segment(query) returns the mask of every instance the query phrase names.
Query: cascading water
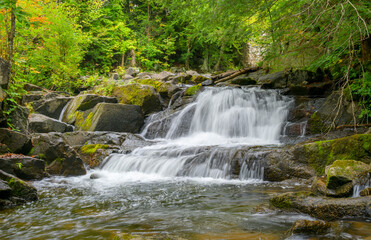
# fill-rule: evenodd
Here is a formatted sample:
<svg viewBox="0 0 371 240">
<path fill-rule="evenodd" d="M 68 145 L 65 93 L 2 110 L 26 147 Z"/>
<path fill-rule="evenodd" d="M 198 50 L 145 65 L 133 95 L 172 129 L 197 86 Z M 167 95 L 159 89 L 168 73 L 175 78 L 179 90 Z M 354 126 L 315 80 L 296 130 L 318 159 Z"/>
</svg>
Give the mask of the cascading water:
<svg viewBox="0 0 371 240">
<path fill-rule="evenodd" d="M 209 88 L 200 94 L 195 101 L 176 114 L 167 130 L 166 137 L 161 139 L 159 144 L 136 149 L 131 154 L 114 154 L 107 159 L 101 170 L 112 172 L 138 172 L 148 174 L 154 174 L 167 177 L 183 176 L 194 177 L 205 177 L 229 179 L 234 178 L 245 179 L 249 178 L 262 179 L 264 172 L 263 166 L 258 160 L 248 157 L 236 157 L 236 152 L 247 146 L 279 144 L 279 138 L 288 113 L 289 106 L 293 101 L 289 98 L 281 95 L 275 90 L 262 90 L 258 88 L 239 89 L 231 88 Z M 144 129 L 143 136 L 148 130 L 150 122 Z"/>
</svg>

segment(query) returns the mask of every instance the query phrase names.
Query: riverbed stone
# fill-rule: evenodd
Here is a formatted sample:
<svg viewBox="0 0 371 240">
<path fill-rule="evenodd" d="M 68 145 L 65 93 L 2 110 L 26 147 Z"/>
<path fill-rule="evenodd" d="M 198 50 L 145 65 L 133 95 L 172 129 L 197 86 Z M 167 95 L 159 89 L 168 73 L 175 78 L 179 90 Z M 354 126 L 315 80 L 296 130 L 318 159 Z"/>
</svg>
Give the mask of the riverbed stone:
<svg viewBox="0 0 371 240">
<path fill-rule="evenodd" d="M 346 184 L 350 183 L 354 180 L 360 176 L 365 174 L 366 173 L 371 172 L 371 168 L 370 165 L 359 161 L 349 160 L 337 160 L 329 167 L 327 175 L 327 188 L 336 190 Z"/>
<path fill-rule="evenodd" d="M 30 116 L 29 123 L 30 131 L 34 133 L 40 133 L 57 132 L 61 132 L 61 133 L 65 132 L 69 132 L 73 131 L 73 126 L 57 120 L 46 116 L 41 114 L 33 114 Z"/>
<path fill-rule="evenodd" d="M 29 129 L 29 119 L 28 119 L 30 111 L 28 108 L 18 105 L 17 105 L 15 109 L 10 113 L 9 118 L 11 119 L 11 123 L 13 126 L 13 128 L 23 133 L 28 133 Z"/>
<path fill-rule="evenodd" d="M 32 144 L 30 138 L 26 135 L 22 133 L 4 128 L 0 128 L 0 153 L 8 153 L 6 152 L 15 153 L 19 153 L 26 154 L 31 150 L 32 146 Z"/>
<path fill-rule="evenodd" d="M 40 180 L 47 176 L 45 169 L 45 161 L 31 157 L 26 156 L 22 156 L 15 154 L 12 155 L 0 156 L 0 169 L 8 173 L 16 176 L 21 179 L 26 180 Z"/>
<path fill-rule="evenodd" d="M 355 198 L 333 198 L 314 196 L 309 192 L 300 192 L 294 193 L 291 192 L 287 193 L 281 194 L 271 197 L 270 202 L 273 206 L 277 208 L 284 209 L 287 211 L 298 211 L 309 215 L 316 218 L 328 221 L 332 221 L 340 219 L 344 217 L 369 217 L 371 212 L 370 213 L 371 203 L 371 196 Z"/>
<path fill-rule="evenodd" d="M 268 89 L 273 88 L 277 88 L 282 89 L 287 87 L 287 82 L 288 78 L 287 74 L 283 71 L 279 71 L 281 72 L 277 72 L 269 74 L 259 77 L 258 82 L 258 84 L 262 86 L 262 88 Z"/>
<path fill-rule="evenodd" d="M 18 203 L 22 203 L 26 201 L 34 201 L 38 199 L 37 194 L 37 189 L 32 186 L 13 175 L 7 173 L 1 170 L 0 171 L 0 179 L 6 182 L 11 189 L 11 192 L 8 199 L 14 204 Z"/>
<path fill-rule="evenodd" d="M 68 97 L 56 97 L 54 98 L 48 99 L 43 102 L 39 107 L 35 108 L 35 112 L 42 114 L 51 118 L 58 119 L 59 119 L 60 116 L 62 111 L 65 106 L 72 98 Z"/>
<path fill-rule="evenodd" d="M 327 222 L 319 220 L 314 221 L 301 219 L 294 222 L 293 226 L 290 228 L 289 233 L 292 234 L 323 234 L 329 231 L 331 227 L 331 224 Z"/>
</svg>

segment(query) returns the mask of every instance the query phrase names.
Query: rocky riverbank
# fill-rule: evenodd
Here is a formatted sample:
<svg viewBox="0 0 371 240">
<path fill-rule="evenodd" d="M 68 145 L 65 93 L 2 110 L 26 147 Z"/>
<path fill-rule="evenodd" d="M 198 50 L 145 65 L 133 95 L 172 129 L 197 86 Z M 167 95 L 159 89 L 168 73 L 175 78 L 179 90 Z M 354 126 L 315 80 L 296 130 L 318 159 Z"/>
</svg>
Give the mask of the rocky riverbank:
<svg viewBox="0 0 371 240">
<path fill-rule="evenodd" d="M 260 87 L 264 89 L 280 89 L 281 94 L 288 96 L 292 100 L 287 120 L 282 129 L 281 139 L 282 145 L 276 146 L 253 147 L 249 146 L 232 149 L 214 149 L 210 147 L 200 150 L 200 157 L 194 161 L 203 162 L 202 156 L 206 157 L 213 153 L 228 159 L 231 178 L 237 178 L 241 168 L 251 168 L 258 165 L 265 169 L 261 179 L 268 181 L 296 181 L 311 184 L 311 192 L 295 192 L 271 197 L 271 208 L 304 213 L 323 220 L 332 221 L 346 217 L 367 218 L 371 215 L 370 181 L 371 171 L 371 132 L 366 126 L 358 127 L 356 135 L 351 125 L 358 110 L 347 97 L 339 98 L 339 92 L 333 90 L 334 84 L 326 73 L 320 71 L 316 73 L 305 71 L 283 72 L 268 74 L 263 69 L 254 69 L 241 73 L 233 71 L 216 75 L 199 74 L 193 71 L 179 72 L 139 73 L 137 69 L 129 69 L 124 76 L 113 74 L 111 79 L 91 89 L 86 89 L 75 96 L 60 92 L 53 92 L 28 84 L 24 85 L 29 94 L 23 95 L 18 108 L 11 115 L 14 130 L 0 128 L 0 208 L 6 208 L 37 199 L 36 189 L 27 182 L 55 175 L 68 176 L 85 175 L 87 170 L 100 167 L 106 157 L 113 153 L 129 153 L 137 148 L 154 144 L 156 138 L 165 136 L 176 113 L 194 101 L 199 93 L 209 86 L 236 88 Z M 329 227 L 325 224 L 318 224 L 320 229 Z M 316 224 L 308 222 L 310 230 Z M 357 124 L 361 124 L 364 119 L 357 119 Z"/>
</svg>

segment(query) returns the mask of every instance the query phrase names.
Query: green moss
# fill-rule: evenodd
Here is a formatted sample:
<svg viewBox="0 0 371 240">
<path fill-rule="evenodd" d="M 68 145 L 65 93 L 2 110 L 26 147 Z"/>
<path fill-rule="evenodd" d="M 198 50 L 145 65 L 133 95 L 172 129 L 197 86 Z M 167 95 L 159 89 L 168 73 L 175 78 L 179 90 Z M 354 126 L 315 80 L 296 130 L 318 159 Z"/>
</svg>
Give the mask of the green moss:
<svg viewBox="0 0 371 240">
<path fill-rule="evenodd" d="M 283 209 L 292 208 L 292 203 L 290 197 L 290 196 L 283 194 L 276 196 L 271 199 L 270 201 L 272 205 L 278 208 L 279 208 Z"/>
<path fill-rule="evenodd" d="M 343 181 L 347 180 L 350 181 L 358 177 L 359 176 L 366 174 L 370 171 L 370 167 L 369 165 L 359 161 L 349 160 L 336 160 L 331 166 L 328 171 L 327 180 L 327 187 L 332 188 L 330 187 L 337 186 L 338 179 L 342 180 Z"/>
<path fill-rule="evenodd" d="M 349 159 L 358 160 L 367 163 L 371 163 L 370 150 L 371 134 L 359 134 L 343 138 L 325 141 L 318 141 L 313 143 L 307 144 L 304 146 L 306 154 L 307 155 L 309 164 L 313 167 L 317 174 L 321 175 L 324 174 L 325 167 L 332 164 L 336 160 L 345 160 Z"/>
<path fill-rule="evenodd" d="M 40 153 L 39 156 L 40 159 L 46 159 L 46 155 L 42 153 Z"/>
<path fill-rule="evenodd" d="M 322 133 L 323 130 L 324 132 L 324 125 L 318 113 L 316 112 L 314 113 L 313 113 L 308 121 L 308 123 L 309 129 L 312 134 L 317 134 Z"/>
<path fill-rule="evenodd" d="M 201 84 L 199 84 L 188 88 L 185 92 L 185 96 L 192 96 L 196 94 L 200 90 L 201 86 Z"/>
<path fill-rule="evenodd" d="M 117 97 L 119 99 L 120 103 L 126 104 L 130 104 L 142 106 L 145 99 L 147 97 L 152 95 L 151 89 L 147 87 L 143 87 L 142 85 L 138 84 L 128 84 L 130 85 L 125 85 L 115 88 L 113 92 L 113 96 Z"/>
<path fill-rule="evenodd" d="M 82 124 L 81 127 L 82 130 L 87 131 L 90 129 L 92 120 L 94 116 L 94 113 L 93 112 L 89 113 L 89 114 Z"/>
<path fill-rule="evenodd" d="M 109 145 L 99 144 L 89 144 L 87 145 L 83 145 L 85 146 L 81 147 L 81 152 L 84 154 L 91 154 L 95 153 L 98 149 L 105 149 L 109 148 Z"/>
<path fill-rule="evenodd" d="M 63 158 L 57 157 L 59 158 L 57 158 L 53 161 L 59 162 L 57 163 L 62 163 L 63 162 Z"/>
<path fill-rule="evenodd" d="M 33 155 L 35 150 L 34 146 L 29 152 L 27 155 Z"/>
</svg>

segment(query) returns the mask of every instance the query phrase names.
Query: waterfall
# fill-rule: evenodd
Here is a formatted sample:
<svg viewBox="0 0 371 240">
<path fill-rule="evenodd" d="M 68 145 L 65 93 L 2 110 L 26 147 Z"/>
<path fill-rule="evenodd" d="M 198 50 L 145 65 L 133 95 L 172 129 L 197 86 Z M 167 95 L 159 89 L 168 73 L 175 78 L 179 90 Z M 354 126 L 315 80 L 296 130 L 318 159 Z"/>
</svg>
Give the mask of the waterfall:
<svg viewBox="0 0 371 240">
<path fill-rule="evenodd" d="M 264 167 L 260 160 L 260 155 L 255 153 L 251 155 L 246 154 L 242 157 L 236 157 L 236 152 L 242 149 L 249 152 L 250 146 L 279 144 L 280 134 L 285 123 L 289 107 L 292 102 L 292 98 L 281 96 L 276 90 L 264 90 L 257 88 L 240 89 L 230 88 L 209 88 L 199 94 L 195 101 L 176 113 L 172 114 L 171 121 L 165 121 L 168 125 L 166 134 L 158 144 L 137 149 L 129 154 L 116 154 L 109 156 L 101 170 L 112 172 L 137 172 L 149 174 L 155 174 L 168 177 L 184 176 L 191 177 L 207 177 L 228 179 L 232 178 L 247 179 L 263 179 Z M 143 132 L 143 137 L 149 130 L 151 120 L 163 129 L 157 115 L 150 118 Z"/>
</svg>

